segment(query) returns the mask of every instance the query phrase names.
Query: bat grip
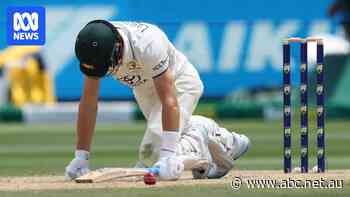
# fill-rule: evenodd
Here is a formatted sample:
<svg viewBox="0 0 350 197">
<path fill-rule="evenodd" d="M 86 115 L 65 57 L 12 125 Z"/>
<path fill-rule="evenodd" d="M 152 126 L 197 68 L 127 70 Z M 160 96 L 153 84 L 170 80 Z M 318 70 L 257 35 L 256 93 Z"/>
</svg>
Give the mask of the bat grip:
<svg viewBox="0 0 350 197">
<path fill-rule="evenodd" d="M 160 171 L 160 169 L 157 165 L 156 167 L 147 168 L 146 171 L 147 169 L 148 173 L 151 173 L 155 175 L 158 175 Z"/>
</svg>

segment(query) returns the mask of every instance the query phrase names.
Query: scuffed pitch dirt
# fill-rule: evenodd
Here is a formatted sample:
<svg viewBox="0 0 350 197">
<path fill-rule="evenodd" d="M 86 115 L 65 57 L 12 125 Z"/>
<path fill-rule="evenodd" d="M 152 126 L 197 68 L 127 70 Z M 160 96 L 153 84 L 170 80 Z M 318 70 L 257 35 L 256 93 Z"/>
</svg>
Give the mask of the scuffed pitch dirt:
<svg viewBox="0 0 350 197">
<path fill-rule="evenodd" d="M 135 188 L 158 187 L 162 187 L 190 185 L 207 185 L 226 184 L 229 186 L 233 177 L 239 177 L 243 180 L 250 178 L 279 179 L 286 179 L 290 178 L 303 180 L 308 179 L 318 179 L 323 178 L 328 180 L 332 179 L 343 180 L 348 184 L 350 181 L 350 170 L 337 170 L 331 171 L 321 174 L 314 173 L 304 174 L 297 173 L 285 174 L 280 171 L 247 171 L 233 170 L 228 175 L 221 179 L 201 180 L 193 180 L 191 176 L 190 172 L 186 172 L 179 181 L 159 181 L 156 185 L 150 186 L 145 185 L 141 179 L 132 178 L 115 180 L 106 182 L 87 184 L 80 184 L 69 181 L 65 181 L 63 176 L 44 176 L 22 177 L 0 177 L 0 191 L 9 191 L 32 190 L 49 190 L 72 189 L 86 189 L 109 188 Z"/>
</svg>

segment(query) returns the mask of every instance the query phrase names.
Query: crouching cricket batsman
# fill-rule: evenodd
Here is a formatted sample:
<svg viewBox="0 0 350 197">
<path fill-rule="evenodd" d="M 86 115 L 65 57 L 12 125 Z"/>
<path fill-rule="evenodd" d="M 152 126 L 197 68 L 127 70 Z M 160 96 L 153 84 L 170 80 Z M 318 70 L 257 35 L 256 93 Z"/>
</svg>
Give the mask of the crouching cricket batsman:
<svg viewBox="0 0 350 197">
<path fill-rule="evenodd" d="M 121 22 L 111 22 L 103 20 L 96 20 L 88 23 L 78 34 L 75 45 L 75 53 L 80 62 L 80 70 L 85 74 L 83 93 L 80 101 L 77 125 L 77 137 L 75 157 L 66 168 L 66 178 L 74 179 L 89 172 L 89 166 L 90 148 L 93 136 L 96 119 L 99 87 L 99 78 L 111 75 L 116 79 L 132 88 L 135 98 L 147 121 L 146 131 L 139 149 L 139 160 L 135 167 L 159 166 L 160 170 L 159 176 L 161 180 L 177 180 L 185 168 L 193 170 L 193 174 L 198 178 L 209 177 L 215 171 L 216 175 L 224 168 L 232 167 L 232 161 L 233 157 L 237 158 L 249 148 L 249 140 L 244 136 L 228 132 L 224 135 L 210 137 L 215 131 L 198 128 L 193 125 L 207 125 L 203 122 L 213 123 L 210 119 L 200 118 L 204 121 L 194 121 L 195 117 L 190 118 L 204 89 L 198 74 L 194 67 L 181 52 L 175 49 L 164 33 L 156 26 L 145 23 Z M 209 165 L 199 167 L 194 165 L 196 161 L 203 158 L 208 159 Z M 222 162 L 216 165 L 216 161 Z M 193 122 L 202 122 L 197 124 Z"/>
</svg>

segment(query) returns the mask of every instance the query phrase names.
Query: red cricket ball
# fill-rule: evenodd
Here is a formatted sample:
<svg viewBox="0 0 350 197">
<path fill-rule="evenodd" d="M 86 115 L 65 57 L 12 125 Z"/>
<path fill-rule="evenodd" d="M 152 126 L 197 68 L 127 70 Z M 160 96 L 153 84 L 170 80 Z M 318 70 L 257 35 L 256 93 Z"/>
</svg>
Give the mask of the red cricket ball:
<svg viewBox="0 0 350 197">
<path fill-rule="evenodd" d="M 146 173 L 144 176 L 144 183 L 147 185 L 152 185 L 156 184 L 156 176 L 152 173 Z"/>
</svg>

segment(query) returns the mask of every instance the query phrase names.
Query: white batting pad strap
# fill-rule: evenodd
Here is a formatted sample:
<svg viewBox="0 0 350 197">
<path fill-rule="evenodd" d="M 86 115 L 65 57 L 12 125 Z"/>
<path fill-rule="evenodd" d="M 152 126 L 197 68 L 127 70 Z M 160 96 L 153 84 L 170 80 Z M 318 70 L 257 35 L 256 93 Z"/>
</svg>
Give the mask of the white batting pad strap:
<svg viewBox="0 0 350 197">
<path fill-rule="evenodd" d="M 160 158 L 165 157 L 167 157 L 176 156 L 177 146 L 177 144 L 179 140 L 179 132 L 175 131 L 163 131 L 161 138 L 160 153 Z"/>
<path fill-rule="evenodd" d="M 76 150 L 75 153 L 75 157 L 81 159 L 85 160 L 89 160 L 90 155 L 89 151 L 83 150 Z"/>
</svg>

